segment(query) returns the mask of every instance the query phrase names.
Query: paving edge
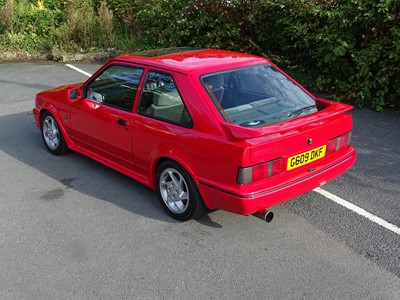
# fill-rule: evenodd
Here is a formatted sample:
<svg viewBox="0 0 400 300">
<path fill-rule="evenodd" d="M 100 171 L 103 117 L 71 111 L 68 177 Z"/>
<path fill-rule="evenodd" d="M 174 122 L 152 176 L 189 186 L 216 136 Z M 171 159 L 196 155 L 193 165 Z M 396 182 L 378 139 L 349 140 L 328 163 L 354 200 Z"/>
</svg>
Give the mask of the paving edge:
<svg viewBox="0 0 400 300">
<path fill-rule="evenodd" d="M 56 61 L 66 63 L 66 62 L 83 61 L 89 61 L 104 60 L 127 53 L 123 51 L 103 51 L 105 52 L 81 53 L 77 53 L 73 54 L 69 53 L 61 54 L 56 56 L 51 54 L 42 54 L 32 55 L 28 53 L 4 52 L 0 52 L 0 62 L 15 61 L 38 60 Z"/>
</svg>

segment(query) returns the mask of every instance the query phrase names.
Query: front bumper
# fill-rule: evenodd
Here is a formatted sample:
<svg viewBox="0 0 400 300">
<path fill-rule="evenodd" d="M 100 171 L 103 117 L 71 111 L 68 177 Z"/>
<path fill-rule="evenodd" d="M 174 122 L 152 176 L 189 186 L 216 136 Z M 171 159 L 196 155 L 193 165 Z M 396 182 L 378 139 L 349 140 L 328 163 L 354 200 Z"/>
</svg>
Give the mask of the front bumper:
<svg viewBox="0 0 400 300">
<path fill-rule="evenodd" d="M 32 110 L 36 125 L 40 130 L 41 126 L 41 123 L 40 114 L 39 110 L 35 107 L 36 108 L 32 108 L 34 109 Z"/>
</svg>

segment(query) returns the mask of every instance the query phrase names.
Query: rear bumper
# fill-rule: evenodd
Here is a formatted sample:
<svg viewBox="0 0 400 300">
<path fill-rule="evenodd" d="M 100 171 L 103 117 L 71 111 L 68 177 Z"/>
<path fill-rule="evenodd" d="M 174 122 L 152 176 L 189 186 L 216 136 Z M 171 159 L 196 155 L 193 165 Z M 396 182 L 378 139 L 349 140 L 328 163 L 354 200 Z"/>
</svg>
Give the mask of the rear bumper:
<svg viewBox="0 0 400 300">
<path fill-rule="evenodd" d="M 267 208 L 277 205 L 314 189 L 339 176 L 351 167 L 354 163 L 356 159 L 356 153 L 354 148 L 350 147 L 341 157 L 320 170 L 308 174 L 291 182 L 272 188 L 267 188 L 263 190 L 255 191 L 250 194 L 241 194 L 236 191 L 231 191 L 221 190 L 206 184 L 199 183 L 199 190 L 207 206 L 211 209 L 219 209 L 243 215 L 249 215 L 261 210 Z"/>
</svg>

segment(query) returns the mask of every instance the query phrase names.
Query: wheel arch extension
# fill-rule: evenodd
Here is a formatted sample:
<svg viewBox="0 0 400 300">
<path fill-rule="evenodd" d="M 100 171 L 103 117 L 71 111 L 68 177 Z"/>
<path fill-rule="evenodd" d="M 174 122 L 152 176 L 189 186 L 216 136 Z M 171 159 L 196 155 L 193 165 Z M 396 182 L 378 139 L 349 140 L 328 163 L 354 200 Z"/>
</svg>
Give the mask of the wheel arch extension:
<svg viewBox="0 0 400 300">
<path fill-rule="evenodd" d="M 51 114 L 55 119 L 63 135 L 63 136 L 68 148 L 72 148 L 70 147 L 73 146 L 73 142 L 72 141 L 69 137 L 65 129 L 63 122 L 61 122 L 61 117 L 57 110 L 53 105 L 48 105 L 50 106 L 43 107 L 40 109 L 39 114 L 39 118 L 40 126 L 42 126 L 43 118 L 43 114 L 47 112 Z"/>
<path fill-rule="evenodd" d="M 152 170 L 151 174 L 152 173 L 154 177 L 152 181 L 156 184 L 157 177 L 157 173 L 159 168 L 162 163 L 170 161 L 175 163 L 177 164 L 185 170 L 191 177 L 197 186 L 197 179 L 194 172 L 193 167 L 190 167 L 188 163 L 185 162 L 185 160 L 180 158 L 175 155 L 162 155 L 156 159 L 153 164 Z"/>
<path fill-rule="evenodd" d="M 185 170 L 192 179 L 206 207 L 210 207 L 208 202 L 207 204 L 207 199 L 202 195 L 198 186 L 199 186 L 198 178 L 195 175 L 195 170 L 186 163 L 184 159 L 180 158 L 183 156 L 173 155 L 162 155 L 155 160 L 153 164 L 152 171 L 152 177 L 151 181 L 154 186 L 155 190 L 158 183 L 157 182 L 157 173 L 160 166 L 165 162 L 171 161 L 177 164 Z M 192 164 L 194 163 L 189 158 L 189 162 Z"/>
<path fill-rule="evenodd" d="M 61 117 L 56 108 L 52 105 L 47 105 L 49 106 L 42 107 L 40 110 L 39 114 L 40 120 L 40 125 L 43 121 L 43 114 L 47 112 L 51 114 L 56 120 L 58 124 L 58 125 L 62 127 L 61 118 Z"/>
</svg>

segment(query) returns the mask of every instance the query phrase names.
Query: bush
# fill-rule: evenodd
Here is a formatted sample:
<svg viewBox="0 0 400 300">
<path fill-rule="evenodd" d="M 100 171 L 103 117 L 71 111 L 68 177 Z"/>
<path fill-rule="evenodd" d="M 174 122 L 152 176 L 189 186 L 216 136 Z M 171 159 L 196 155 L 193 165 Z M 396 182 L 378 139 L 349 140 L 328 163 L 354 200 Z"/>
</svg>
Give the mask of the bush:
<svg viewBox="0 0 400 300">
<path fill-rule="evenodd" d="M 371 106 L 380 112 L 386 107 L 400 108 L 400 3 L 396 0 L 241 0 L 71 0 L 0 0 L 0 46 L 11 51 L 49 51 L 54 48 L 64 51 L 82 51 L 118 47 L 126 51 L 162 47 L 185 46 L 221 48 L 249 52 L 269 57 L 311 89 L 333 95 L 337 100 L 348 101 L 361 106 Z"/>
<path fill-rule="evenodd" d="M 62 42 L 59 47 L 61 48 L 76 50 L 78 48 L 82 50 L 91 48 L 95 42 L 96 18 L 94 8 L 91 0 L 72 0 L 67 7 L 67 17 L 66 21 L 57 32 L 58 37 L 60 37 Z"/>
<path fill-rule="evenodd" d="M 399 20 L 400 6 L 398 1 L 390 0 L 373 1 L 369 0 L 357 0 L 346 1 L 342 0 L 337 2 L 327 10 L 319 9 L 318 14 L 321 29 L 317 37 L 316 49 L 312 58 L 319 63 L 319 83 L 337 86 L 342 99 L 346 99 L 360 105 L 370 105 L 380 112 L 386 106 L 400 107 L 400 84 L 399 80 L 400 68 L 400 29 Z"/>
<path fill-rule="evenodd" d="M 54 17 L 53 12 L 43 7 L 43 2 L 39 1 L 37 2 L 37 6 L 26 0 L 22 0 L 18 1 L 14 0 L 6 0 L 3 5 L 0 11 L 1 16 L 3 33 L 0 40 L 1 42 L 2 48 L 11 51 L 37 53 L 48 48 L 52 40 Z"/>
<path fill-rule="evenodd" d="M 257 46 L 252 52 L 271 54 L 289 70 L 302 74 L 308 79 L 307 83 L 313 88 L 325 93 L 331 93 L 339 100 L 347 101 L 362 106 L 371 106 L 379 111 L 388 106 L 400 109 L 400 103 L 400 34 L 399 20 L 400 10 L 400 4 L 394 0 L 329 0 L 309 1 L 303 0 L 291 1 L 277 0 L 273 1 L 255 1 L 256 5 L 250 25 L 254 34 L 251 38 Z"/>
<path fill-rule="evenodd" d="M 245 48 L 246 43 L 242 43 L 248 35 L 247 30 L 247 18 L 250 11 L 249 1 L 225 0 L 220 1 L 214 0 L 198 0 L 185 7 L 181 10 L 181 15 L 179 21 L 175 27 L 176 40 L 182 45 L 188 45 L 198 47 L 205 47 L 229 49 L 239 50 Z"/>
<path fill-rule="evenodd" d="M 71 0 L 65 1 L 39 0 L 35 2 L 26 0 L 5 0 L 0 9 L 0 22 L 1 27 L 0 44 L 4 50 L 15 52 L 28 52 L 32 54 L 43 52 L 51 52 L 54 48 L 66 51 L 84 51 L 96 48 L 113 48 L 115 44 L 114 16 L 112 12 L 107 6 L 106 1 L 101 1 L 97 12 L 91 0 Z"/>
</svg>

